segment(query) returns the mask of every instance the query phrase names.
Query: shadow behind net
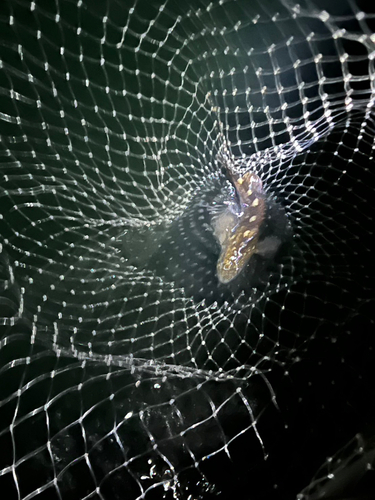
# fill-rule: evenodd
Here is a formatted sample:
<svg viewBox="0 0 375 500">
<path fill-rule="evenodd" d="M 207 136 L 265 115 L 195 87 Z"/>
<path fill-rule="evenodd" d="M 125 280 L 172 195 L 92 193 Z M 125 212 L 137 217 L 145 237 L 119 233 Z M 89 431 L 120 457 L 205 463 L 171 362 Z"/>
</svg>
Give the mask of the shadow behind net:
<svg viewBox="0 0 375 500">
<path fill-rule="evenodd" d="M 4 2 L 1 7 L 1 287 L 1 372 L 0 487 L 10 498 L 229 498 L 245 492 L 248 498 L 332 498 L 371 491 L 374 432 L 372 323 L 373 149 L 373 13 L 359 3 L 315 4 L 227 2 L 198 4 L 187 11 L 177 1 L 158 5 L 109 1 L 99 6 L 81 2 L 40 3 Z M 227 285 L 218 282 L 216 268 L 220 247 L 213 233 L 212 220 L 234 196 L 226 168 L 239 172 L 254 171 L 262 180 L 267 218 L 261 229 L 260 242 L 273 237 L 278 248 L 268 255 L 255 254 L 239 277 Z"/>
</svg>

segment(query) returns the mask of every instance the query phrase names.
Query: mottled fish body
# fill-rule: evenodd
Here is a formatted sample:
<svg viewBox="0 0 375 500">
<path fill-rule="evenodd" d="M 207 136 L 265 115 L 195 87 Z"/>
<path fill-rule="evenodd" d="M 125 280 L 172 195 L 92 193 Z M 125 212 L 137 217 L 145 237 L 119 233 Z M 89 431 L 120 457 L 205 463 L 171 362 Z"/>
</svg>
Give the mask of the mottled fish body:
<svg viewBox="0 0 375 500">
<path fill-rule="evenodd" d="M 238 276 L 254 253 L 256 252 L 259 235 L 259 230 L 265 218 L 265 204 L 261 179 L 254 172 L 248 172 L 241 176 L 235 174 L 228 169 L 228 174 L 235 188 L 237 197 L 237 202 L 230 205 L 219 215 L 214 218 L 212 222 L 215 235 L 221 246 L 221 250 L 217 265 L 217 275 L 220 282 L 224 284 L 228 283 Z"/>
</svg>

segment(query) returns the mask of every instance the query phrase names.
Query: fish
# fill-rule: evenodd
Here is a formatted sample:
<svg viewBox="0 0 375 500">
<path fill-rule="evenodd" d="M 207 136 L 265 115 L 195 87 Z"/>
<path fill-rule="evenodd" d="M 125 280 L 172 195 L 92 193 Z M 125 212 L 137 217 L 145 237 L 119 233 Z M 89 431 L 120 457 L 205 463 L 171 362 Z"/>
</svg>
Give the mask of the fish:
<svg viewBox="0 0 375 500">
<path fill-rule="evenodd" d="M 214 234 L 220 245 L 221 249 L 216 268 L 219 282 L 226 285 L 239 275 L 256 251 L 259 238 L 259 231 L 265 218 L 266 206 L 262 182 L 259 176 L 253 172 L 247 172 L 242 175 L 237 174 L 227 166 L 228 176 L 235 190 L 235 197 L 220 214 L 213 217 L 212 222 Z"/>
</svg>

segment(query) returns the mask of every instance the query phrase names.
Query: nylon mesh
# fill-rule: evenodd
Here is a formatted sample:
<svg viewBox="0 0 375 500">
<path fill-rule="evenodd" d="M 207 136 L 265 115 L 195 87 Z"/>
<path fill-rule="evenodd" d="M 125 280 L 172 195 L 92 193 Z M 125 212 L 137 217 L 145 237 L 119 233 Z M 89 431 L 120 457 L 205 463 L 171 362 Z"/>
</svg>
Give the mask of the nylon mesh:
<svg viewBox="0 0 375 500">
<path fill-rule="evenodd" d="M 373 198 L 375 11 L 370 1 L 330 1 L 176 1 L 6 0 L 0 4 L 0 267 L 0 489 L 8 499 L 208 499 L 212 498 L 293 499 L 345 498 L 373 491 L 374 436 L 373 265 Z M 220 283 L 217 268 L 220 249 L 213 221 L 238 204 L 236 187 L 227 172 L 239 177 L 251 171 L 261 178 L 266 219 L 259 229 L 259 243 L 246 268 L 230 283 Z"/>
</svg>

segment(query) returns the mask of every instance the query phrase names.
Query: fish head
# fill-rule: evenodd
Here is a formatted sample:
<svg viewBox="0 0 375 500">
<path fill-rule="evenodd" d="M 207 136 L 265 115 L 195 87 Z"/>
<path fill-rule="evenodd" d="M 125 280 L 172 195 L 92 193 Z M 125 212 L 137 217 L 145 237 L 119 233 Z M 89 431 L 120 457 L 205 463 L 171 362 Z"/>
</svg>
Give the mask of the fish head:
<svg viewBox="0 0 375 500">
<path fill-rule="evenodd" d="M 249 229 L 244 226 L 239 228 L 231 235 L 227 244 L 223 247 L 217 263 L 217 275 L 220 282 L 226 284 L 236 278 L 256 251 L 258 236 L 257 230 L 253 229 Z"/>
</svg>

